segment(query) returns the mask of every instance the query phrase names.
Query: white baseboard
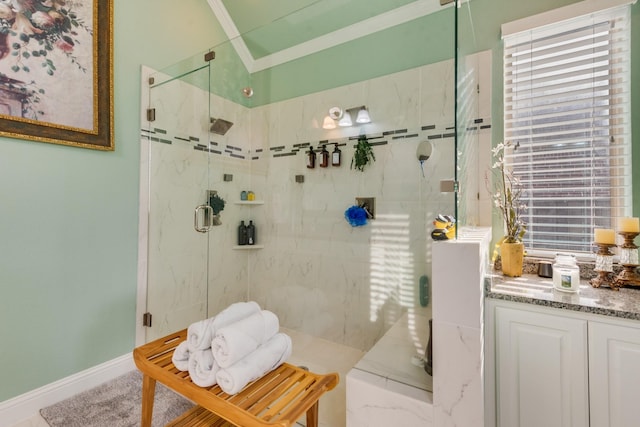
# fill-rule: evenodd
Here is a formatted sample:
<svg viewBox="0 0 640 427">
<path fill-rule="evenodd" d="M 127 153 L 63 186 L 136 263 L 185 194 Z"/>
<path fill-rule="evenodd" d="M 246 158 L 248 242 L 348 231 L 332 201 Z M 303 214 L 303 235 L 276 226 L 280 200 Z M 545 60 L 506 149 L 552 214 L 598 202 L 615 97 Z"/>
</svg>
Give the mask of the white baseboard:
<svg viewBox="0 0 640 427">
<path fill-rule="evenodd" d="M 51 405 L 117 377 L 136 368 L 131 353 L 127 354 L 67 377 L 33 390 L 0 403 L 0 427 L 9 427 L 37 414 L 40 409 Z"/>
</svg>

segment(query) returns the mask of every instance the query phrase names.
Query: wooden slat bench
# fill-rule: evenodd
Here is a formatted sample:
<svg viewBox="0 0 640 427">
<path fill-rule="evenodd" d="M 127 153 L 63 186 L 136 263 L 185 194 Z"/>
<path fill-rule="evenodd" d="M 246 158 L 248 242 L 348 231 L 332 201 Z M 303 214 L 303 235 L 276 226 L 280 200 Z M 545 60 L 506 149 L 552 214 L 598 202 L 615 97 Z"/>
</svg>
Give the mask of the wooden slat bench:
<svg viewBox="0 0 640 427">
<path fill-rule="evenodd" d="M 142 427 L 151 427 L 156 380 L 195 403 L 196 406 L 170 423 L 167 427 L 224 426 L 256 427 L 271 426 L 285 427 L 292 426 L 306 412 L 307 427 L 318 427 L 318 400 L 325 392 L 334 388 L 339 382 L 338 373 L 320 375 L 286 363 L 252 383 L 236 395 L 229 395 L 223 392 L 218 385 L 207 388 L 199 387 L 191 381 L 188 372 L 179 371 L 172 363 L 173 350 L 186 338 L 187 329 L 180 331 L 136 348 L 133 353 L 136 365 L 143 374 L 142 399 Z"/>
</svg>

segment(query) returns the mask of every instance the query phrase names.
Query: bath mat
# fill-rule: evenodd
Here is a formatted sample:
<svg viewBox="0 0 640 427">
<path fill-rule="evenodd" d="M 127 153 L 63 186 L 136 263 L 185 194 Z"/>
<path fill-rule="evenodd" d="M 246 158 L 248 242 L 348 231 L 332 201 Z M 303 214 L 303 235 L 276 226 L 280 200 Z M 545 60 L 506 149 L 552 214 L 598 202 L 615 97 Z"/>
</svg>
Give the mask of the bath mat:
<svg viewBox="0 0 640 427">
<path fill-rule="evenodd" d="M 54 405 L 41 409 L 40 414 L 51 427 L 136 427 L 140 425 L 141 417 L 141 400 L 142 376 L 140 372 L 135 370 L 96 387 L 71 397 Z M 156 387 L 152 426 L 157 427 L 163 426 L 183 413 L 194 405 L 190 402 L 157 382 Z"/>
</svg>

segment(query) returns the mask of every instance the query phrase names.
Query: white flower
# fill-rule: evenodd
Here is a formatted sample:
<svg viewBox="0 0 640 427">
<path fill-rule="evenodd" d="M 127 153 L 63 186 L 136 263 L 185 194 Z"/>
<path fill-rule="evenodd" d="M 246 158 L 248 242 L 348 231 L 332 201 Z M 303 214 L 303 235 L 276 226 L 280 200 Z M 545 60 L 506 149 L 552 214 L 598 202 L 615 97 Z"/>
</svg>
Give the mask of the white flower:
<svg viewBox="0 0 640 427">
<path fill-rule="evenodd" d="M 4 4 L 0 4 L 0 19 L 9 20 L 13 19 L 15 16 L 15 12 L 8 5 Z"/>
<path fill-rule="evenodd" d="M 511 144 L 507 143 L 499 143 L 492 151 L 493 155 L 496 160 L 492 166 L 495 173 L 495 177 L 493 185 L 494 191 L 490 190 L 494 204 L 501 212 L 505 225 L 505 242 L 520 242 L 526 231 L 526 226 L 521 218 L 522 212 L 526 209 L 526 205 L 520 200 L 523 193 L 521 182 L 519 178 L 513 174 L 513 171 L 507 168 L 504 162 L 504 150 Z M 492 188 L 489 178 L 485 175 L 485 181 L 488 189 Z"/>
<path fill-rule="evenodd" d="M 31 15 L 31 21 L 39 28 L 43 29 L 47 29 L 53 26 L 55 22 L 54 18 L 45 12 L 38 11 Z"/>
</svg>

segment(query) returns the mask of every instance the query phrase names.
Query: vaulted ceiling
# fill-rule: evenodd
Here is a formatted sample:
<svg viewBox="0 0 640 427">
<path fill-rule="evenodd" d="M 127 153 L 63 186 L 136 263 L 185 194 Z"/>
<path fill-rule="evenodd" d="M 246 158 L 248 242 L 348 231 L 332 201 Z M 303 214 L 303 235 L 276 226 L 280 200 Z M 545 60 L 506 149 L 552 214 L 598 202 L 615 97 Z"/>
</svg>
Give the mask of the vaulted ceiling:
<svg viewBox="0 0 640 427">
<path fill-rule="evenodd" d="M 391 27 L 443 9 L 439 0 L 207 0 L 210 6 L 249 72 L 255 72 Z"/>
</svg>

